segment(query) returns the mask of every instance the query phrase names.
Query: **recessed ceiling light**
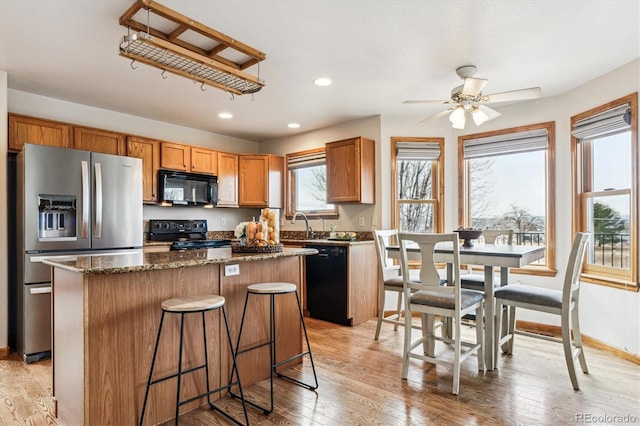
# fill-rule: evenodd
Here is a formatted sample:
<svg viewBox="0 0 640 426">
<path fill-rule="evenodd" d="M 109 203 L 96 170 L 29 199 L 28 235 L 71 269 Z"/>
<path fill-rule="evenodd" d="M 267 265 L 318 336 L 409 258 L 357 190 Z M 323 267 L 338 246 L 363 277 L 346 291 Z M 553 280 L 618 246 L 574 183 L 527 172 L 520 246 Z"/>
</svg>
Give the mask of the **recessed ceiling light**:
<svg viewBox="0 0 640 426">
<path fill-rule="evenodd" d="M 321 77 L 314 80 L 314 84 L 318 86 L 328 86 L 332 84 L 332 80 L 329 78 L 325 77 Z"/>
<path fill-rule="evenodd" d="M 233 117 L 234 116 L 230 113 L 226 112 L 222 112 L 218 114 L 218 117 L 224 119 L 229 119 Z"/>
<path fill-rule="evenodd" d="M 298 123 L 289 123 L 288 126 L 288 128 L 295 129 L 300 128 L 300 124 Z"/>
</svg>

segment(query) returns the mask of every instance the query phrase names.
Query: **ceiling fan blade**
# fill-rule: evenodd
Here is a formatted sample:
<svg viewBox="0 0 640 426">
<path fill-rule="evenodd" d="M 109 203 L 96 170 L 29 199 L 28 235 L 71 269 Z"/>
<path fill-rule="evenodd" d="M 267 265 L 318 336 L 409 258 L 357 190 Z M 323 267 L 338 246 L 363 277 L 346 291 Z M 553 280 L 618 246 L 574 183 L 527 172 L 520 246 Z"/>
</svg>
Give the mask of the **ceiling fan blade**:
<svg viewBox="0 0 640 426">
<path fill-rule="evenodd" d="M 471 77 L 464 78 L 464 83 L 462 91 L 462 94 L 472 96 L 477 96 L 488 82 L 488 80 L 486 79 L 475 78 Z"/>
<path fill-rule="evenodd" d="M 476 107 L 480 110 L 484 112 L 487 116 L 488 117 L 486 121 L 489 121 L 498 117 L 502 114 L 493 109 L 488 107 L 485 105 L 480 104 Z"/>
<path fill-rule="evenodd" d="M 424 119 L 420 121 L 420 123 L 424 123 L 435 120 L 442 117 L 446 115 L 456 107 L 452 107 L 454 108 L 449 108 L 438 113 L 434 115 Z"/>
<path fill-rule="evenodd" d="M 449 100 L 406 100 L 401 103 L 406 104 L 421 104 L 432 103 L 449 104 L 454 102 L 450 100 Z"/>
<path fill-rule="evenodd" d="M 486 95 L 487 100 L 486 103 L 503 102 L 521 100 L 535 99 L 541 96 L 541 87 L 534 87 L 525 89 L 511 91 L 492 94 Z"/>
</svg>

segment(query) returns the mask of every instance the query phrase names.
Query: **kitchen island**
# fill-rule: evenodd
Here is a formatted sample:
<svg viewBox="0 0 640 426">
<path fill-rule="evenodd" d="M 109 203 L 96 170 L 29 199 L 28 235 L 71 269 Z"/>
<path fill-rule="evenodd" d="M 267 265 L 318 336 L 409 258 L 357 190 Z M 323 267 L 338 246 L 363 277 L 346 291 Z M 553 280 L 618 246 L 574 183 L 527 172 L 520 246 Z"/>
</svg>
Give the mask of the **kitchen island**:
<svg viewBox="0 0 640 426">
<path fill-rule="evenodd" d="M 138 424 L 147 378 L 160 318 L 162 301 L 173 297 L 204 294 L 218 294 L 224 297 L 232 338 L 237 338 L 247 286 L 259 282 L 282 281 L 296 284 L 301 294 L 303 256 L 317 253 L 313 250 L 302 248 L 284 248 L 283 252 L 258 254 L 233 254 L 229 248 L 102 256 L 80 256 L 76 258 L 45 260 L 52 268 L 53 294 L 53 392 L 57 407 L 57 414 L 62 424 Z M 231 360 L 220 311 L 206 314 L 210 382 L 213 389 L 229 379 Z M 300 352 L 302 347 L 302 331 L 297 312 L 297 304 L 281 297 L 276 307 L 278 318 L 278 358 L 285 359 Z M 153 377 L 175 373 L 178 361 L 179 315 L 168 315 L 165 320 Z M 174 417 L 176 380 L 172 379 L 154 385 L 149 395 L 145 423 L 156 424 Z M 241 348 L 265 341 L 268 335 L 268 303 L 253 299 L 247 319 Z M 184 368 L 204 363 L 201 316 L 187 315 L 185 325 Z M 242 385 L 248 385 L 267 377 L 269 373 L 268 346 L 245 354 L 238 360 Z M 183 399 L 204 392 L 204 370 L 199 370 L 184 377 L 181 395 Z M 206 399 L 200 399 L 183 406 L 180 412 L 186 412 L 206 403 Z"/>
</svg>

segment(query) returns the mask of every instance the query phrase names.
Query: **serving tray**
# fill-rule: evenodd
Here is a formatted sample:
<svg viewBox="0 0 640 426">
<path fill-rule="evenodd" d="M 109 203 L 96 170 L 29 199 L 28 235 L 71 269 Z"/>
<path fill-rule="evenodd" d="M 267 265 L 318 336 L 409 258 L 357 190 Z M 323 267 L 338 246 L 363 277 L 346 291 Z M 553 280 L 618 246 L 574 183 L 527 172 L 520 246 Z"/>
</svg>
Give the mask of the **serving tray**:
<svg viewBox="0 0 640 426">
<path fill-rule="evenodd" d="M 327 238 L 328 240 L 337 241 L 355 241 L 356 238 L 354 237 L 345 237 L 341 238 L 335 237 L 333 238 Z"/>
</svg>

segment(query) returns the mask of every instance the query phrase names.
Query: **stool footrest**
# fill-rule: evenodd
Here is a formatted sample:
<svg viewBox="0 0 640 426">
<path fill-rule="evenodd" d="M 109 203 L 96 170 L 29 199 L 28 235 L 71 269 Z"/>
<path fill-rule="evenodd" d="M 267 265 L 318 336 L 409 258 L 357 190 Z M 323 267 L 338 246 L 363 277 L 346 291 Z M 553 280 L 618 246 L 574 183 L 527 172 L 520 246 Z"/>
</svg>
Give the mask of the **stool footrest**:
<svg viewBox="0 0 640 426">
<path fill-rule="evenodd" d="M 154 380 L 149 383 L 151 385 L 170 379 L 178 376 L 178 373 L 172 375 L 164 377 Z M 206 366 L 204 363 L 203 365 L 197 366 L 181 372 L 182 375 L 201 369 L 205 368 Z"/>
<path fill-rule="evenodd" d="M 267 342 L 261 343 L 251 347 L 236 351 L 236 356 L 253 350 L 261 347 L 268 346 L 272 343 L 268 341 Z"/>
<path fill-rule="evenodd" d="M 181 406 L 189 403 L 196 400 L 212 394 L 217 393 L 230 388 L 234 386 L 238 385 L 239 382 L 236 381 L 231 383 L 198 395 L 182 401 L 178 404 Z M 212 405 L 211 402 L 210 405 Z"/>
<path fill-rule="evenodd" d="M 310 353 L 309 351 L 305 351 L 305 352 L 295 355 L 286 360 L 280 361 L 272 365 L 272 369 L 273 367 L 274 369 L 279 366 L 285 364 L 294 360 L 302 357 Z M 276 373 L 278 374 L 277 370 Z"/>
<path fill-rule="evenodd" d="M 291 377 L 283 374 L 276 371 L 276 375 L 281 378 L 285 379 L 298 385 L 302 387 L 306 388 L 310 390 L 314 390 L 318 388 L 317 384 L 313 386 Z"/>
</svg>

